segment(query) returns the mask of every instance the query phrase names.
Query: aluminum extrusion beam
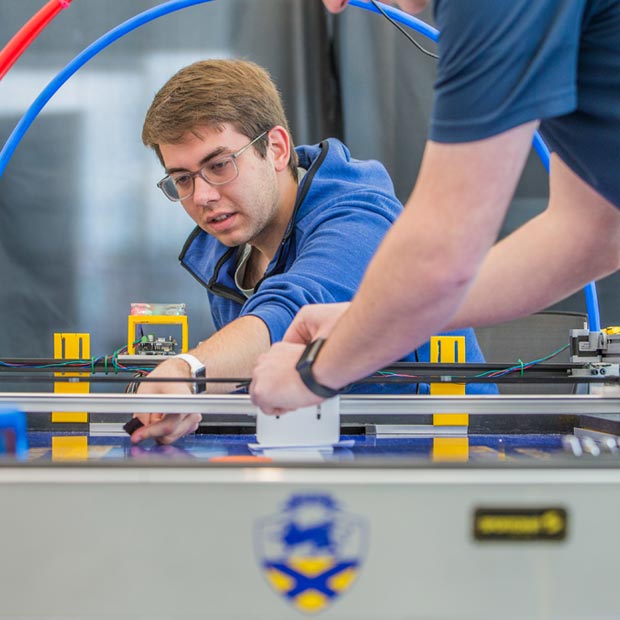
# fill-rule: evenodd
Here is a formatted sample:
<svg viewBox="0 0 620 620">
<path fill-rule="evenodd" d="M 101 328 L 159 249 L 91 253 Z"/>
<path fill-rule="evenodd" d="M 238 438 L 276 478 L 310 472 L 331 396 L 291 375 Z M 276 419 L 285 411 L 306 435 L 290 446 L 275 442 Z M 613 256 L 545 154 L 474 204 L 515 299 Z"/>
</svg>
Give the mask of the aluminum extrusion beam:
<svg viewBox="0 0 620 620">
<path fill-rule="evenodd" d="M 560 415 L 607 414 L 620 414 L 620 396 L 580 395 L 561 396 L 549 395 L 447 396 L 443 397 L 398 395 L 356 396 L 341 396 L 341 414 L 413 415 L 441 413 L 498 414 L 556 414 Z M 256 410 L 247 395 L 156 395 L 150 396 L 119 394 L 100 394 L 0 393 L 0 407 L 16 407 L 29 413 L 57 411 L 87 411 L 91 413 L 117 413 L 121 414 L 155 412 L 172 413 L 233 414 L 255 415 Z"/>
</svg>

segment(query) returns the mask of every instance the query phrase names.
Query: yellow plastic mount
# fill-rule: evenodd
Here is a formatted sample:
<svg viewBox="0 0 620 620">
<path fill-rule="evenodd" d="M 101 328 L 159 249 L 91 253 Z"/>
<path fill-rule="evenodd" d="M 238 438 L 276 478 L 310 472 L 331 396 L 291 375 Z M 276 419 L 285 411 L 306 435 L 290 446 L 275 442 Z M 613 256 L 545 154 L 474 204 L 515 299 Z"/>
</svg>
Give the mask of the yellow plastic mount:
<svg viewBox="0 0 620 620">
<path fill-rule="evenodd" d="M 187 315 L 174 316 L 160 315 L 128 315 L 128 322 L 127 350 L 129 355 L 135 354 L 135 349 L 134 344 L 137 340 L 136 333 L 136 329 L 138 325 L 147 324 L 177 324 L 181 325 L 182 333 L 181 352 L 188 352 L 188 319 Z"/>
<path fill-rule="evenodd" d="M 88 440 L 88 436 L 54 436 L 52 439 L 52 460 L 57 461 L 78 460 L 83 461 L 88 459 L 89 451 Z"/>
<path fill-rule="evenodd" d="M 465 462 L 469 460 L 469 437 L 433 437 L 432 460 L 435 462 Z"/>
<path fill-rule="evenodd" d="M 433 336 L 430 341 L 430 359 L 431 363 L 464 363 L 466 360 L 465 349 L 465 336 Z M 469 418 L 468 414 L 443 414 L 433 414 L 433 425 L 438 426 L 468 426 Z M 438 396 L 455 395 L 465 395 L 465 384 L 449 383 L 430 383 L 430 394 Z"/>
<path fill-rule="evenodd" d="M 72 359 L 86 359 L 90 358 L 90 335 L 87 333 L 54 333 L 54 357 L 61 360 Z M 54 393 L 89 393 L 90 386 L 87 382 L 82 383 L 78 382 L 74 383 L 65 381 L 54 381 Z M 51 422 L 88 422 L 88 412 L 52 412 Z M 90 373 L 78 372 L 56 372 L 55 377 L 75 377 L 86 376 Z"/>
</svg>

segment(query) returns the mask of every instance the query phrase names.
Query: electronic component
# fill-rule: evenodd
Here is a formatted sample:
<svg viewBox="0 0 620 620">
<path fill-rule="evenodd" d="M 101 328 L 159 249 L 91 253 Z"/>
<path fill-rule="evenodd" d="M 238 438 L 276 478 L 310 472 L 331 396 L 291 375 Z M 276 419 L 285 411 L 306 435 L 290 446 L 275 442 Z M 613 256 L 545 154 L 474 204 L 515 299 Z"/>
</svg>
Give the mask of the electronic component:
<svg viewBox="0 0 620 620">
<path fill-rule="evenodd" d="M 599 378 L 606 383 L 590 386 L 590 393 L 604 394 L 617 393 L 618 389 L 618 380 L 620 376 L 620 327 L 610 327 L 599 331 L 591 331 L 587 329 L 575 329 L 570 331 L 571 362 L 584 364 L 583 368 L 572 369 L 571 374 L 575 377 L 592 377 Z"/>
<path fill-rule="evenodd" d="M 163 339 L 147 336 L 144 341 L 143 331 L 145 324 L 150 326 L 157 325 L 177 325 L 181 332 L 181 340 L 180 353 L 188 352 L 188 318 L 185 313 L 185 304 L 131 303 L 131 312 L 128 318 L 127 356 L 155 355 L 162 356 L 177 354 L 175 340 L 173 349 L 171 345 L 173 338 Z"/>
<path fill-rule="evenodd" d="M 571 357 L 571 362 L 583 363 L 588 362 L 597 362 L 620 363 L 620 327 L 611 327 L 598 331 L 591 331 L 587 329 L 574 329 L 570 331 Z"/>
<path fill-rule="evenodd" d="M 134 350 L 136 355 L 168 355 L 172 356 L 176 355 L 176 351 L 177 341 L 173 338 L 171 336 L 167 338 L 157 337 L 152 334 L 148 334 L 141 337 L 138 342 L 134 344 Z"/>
</svg>

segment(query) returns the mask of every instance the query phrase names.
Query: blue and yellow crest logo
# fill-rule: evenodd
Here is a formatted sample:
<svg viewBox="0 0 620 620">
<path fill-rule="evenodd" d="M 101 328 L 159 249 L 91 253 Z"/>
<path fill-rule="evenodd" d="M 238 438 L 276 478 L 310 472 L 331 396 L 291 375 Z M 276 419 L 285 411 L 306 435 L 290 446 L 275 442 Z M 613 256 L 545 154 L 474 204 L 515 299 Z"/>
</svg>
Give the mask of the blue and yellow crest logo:
<svg viewBox="0 0 620 620">
<path fill-rule="evenodd" d="M 265 577 L 272 588 L 303 614 L 316 614 L 322 612 L 339 596 L 351 587 L 358 577 L 366 547 L 367 527 L 364 519 L 344 512 L 333 498 L 325 494 L 292 495 L 280 513 L 260 520 L 257 525 L 256 537 L 257 551 Z"/>
</svg>

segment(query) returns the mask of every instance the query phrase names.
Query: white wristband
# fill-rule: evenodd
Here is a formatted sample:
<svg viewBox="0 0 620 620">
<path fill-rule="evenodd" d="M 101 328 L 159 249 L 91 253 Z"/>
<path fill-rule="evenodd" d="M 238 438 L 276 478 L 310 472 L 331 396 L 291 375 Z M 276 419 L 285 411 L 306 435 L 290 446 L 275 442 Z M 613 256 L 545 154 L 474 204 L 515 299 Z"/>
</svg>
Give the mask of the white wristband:
<svg viewBox="0 0 620 620">
<path fill-rule="evenodd" d="M 195 356 L 187 353 L 182 353 L 174 356 L 176 358 L 181 359 L 189 365 L 192 377 L 202 379 L 206 378 L 206 369 L 203 363 Z M 205 382 L 195 382 L 192 387 L 192 392 L 196 394 L 201 393 L 206 391 L 206 386 Z"/>
</svg>

